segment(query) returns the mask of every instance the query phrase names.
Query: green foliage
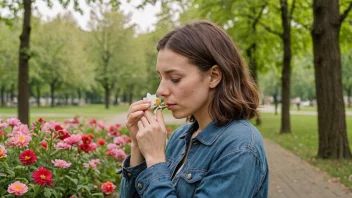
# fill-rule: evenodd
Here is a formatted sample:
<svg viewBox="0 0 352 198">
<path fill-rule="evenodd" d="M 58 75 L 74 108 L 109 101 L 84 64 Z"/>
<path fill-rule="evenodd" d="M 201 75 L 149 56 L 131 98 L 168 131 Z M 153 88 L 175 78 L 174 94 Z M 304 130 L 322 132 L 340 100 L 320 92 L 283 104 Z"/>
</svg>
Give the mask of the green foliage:
<svg viewBox="0 0 352 198">
<path fill-rule="evenodd" d="M 9 26 L 1 22 L 0 23 L 0 87 L 3 86 L 8 90 L 12 87 L 17 87 L 18 69 L 18 51 L 19 41 L 18 37 L 20 34 L 20 28 L 17 22 L 11 26 Z"/>
</svg>

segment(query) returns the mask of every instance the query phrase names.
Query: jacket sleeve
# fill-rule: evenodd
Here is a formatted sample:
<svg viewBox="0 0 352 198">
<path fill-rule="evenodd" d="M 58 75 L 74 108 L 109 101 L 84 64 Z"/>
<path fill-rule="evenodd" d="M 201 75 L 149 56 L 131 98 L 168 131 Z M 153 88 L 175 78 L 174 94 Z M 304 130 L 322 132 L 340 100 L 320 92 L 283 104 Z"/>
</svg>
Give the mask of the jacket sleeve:
<svg viewBox="0 0 352 198">
<path fill-rule="evenodd" d="M 208 197 L 218 197 L 220 194 L 222 198 L 231 197 L 253 197 L 255 196 L 264 180 L 266 174 L 261 170 L 260 162 L 253 152 L 246 150 L 239 150 L 235 149 L 214 162 L 199 183 L 192 197 L 197 197 L 201 198 Z M 168 169 L 166 163 L 158 163 L 144 170 L 136 179 L 135 188 L 141 197 L 161 198 L 165 197 L 170 198 L 177 197 L 177 193 L 173 184 L 170 178 L 170 174 Z"/>
<path fill-rule="evenodd" d="M 133 167 L 128 167 L 130 166 L 130 162 L 131 156 L 129 155 L 124 161 L 122 165 L 122 169 L 121 171 L 122 175 L 122 179 L 120 185 L 120 197 L 123 198 L 132 198 L 136 197 L 138 198 L 140 197 L 136 190 L 134 186 L 137 176 L 144 170 L 147 168 L 146 163 L 145 161 L 138 165 Z"/>
</svg>

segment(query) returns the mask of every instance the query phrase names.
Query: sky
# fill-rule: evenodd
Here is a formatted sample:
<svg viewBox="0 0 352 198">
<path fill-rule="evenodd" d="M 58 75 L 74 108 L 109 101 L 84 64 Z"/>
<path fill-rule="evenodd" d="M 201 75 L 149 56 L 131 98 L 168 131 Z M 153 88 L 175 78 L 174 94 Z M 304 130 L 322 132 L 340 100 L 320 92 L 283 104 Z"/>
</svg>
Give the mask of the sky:
<svg viewBox="0 0 352 198">
<path fill-rule="evenodd" d="M 139 33 L 148 32 L 154 30 L 154 25 L 157 21 L 156 14 L 161 11 L 160 4 L 152 5 L 148 5 L 142 10 L 135 7 L 143 0 L 132 0 L 131 3 L 127 3 L 127 0 L 121 0 L 121 4 L 120 9 L 125 13 L 132 13 L 131 23 L 134 23 L 138 25 L 137 32 Z M 43 0 L 37 0 L 34 5 L 35 10 L 34 14 L 38 16 L 37 11 L 42 15 L 44 20 L 48 18 L 54 18 L 57 14 L 62 13 L 66 11 L 57 1 L 53 1 L 54 3 L 53 7 L 49 8 Z M 87 24 L 89 19 L 90 7 L 86 4 L 84 0 L 79 0 L 82 9 L 84 13 L 83 15 L 77 12 L 73 11 L 73 5 L 69 6 L 68 10 L 72 11 L 73 14 L 81 28 L 85 30 L 88 30 Z"/>
</svg>

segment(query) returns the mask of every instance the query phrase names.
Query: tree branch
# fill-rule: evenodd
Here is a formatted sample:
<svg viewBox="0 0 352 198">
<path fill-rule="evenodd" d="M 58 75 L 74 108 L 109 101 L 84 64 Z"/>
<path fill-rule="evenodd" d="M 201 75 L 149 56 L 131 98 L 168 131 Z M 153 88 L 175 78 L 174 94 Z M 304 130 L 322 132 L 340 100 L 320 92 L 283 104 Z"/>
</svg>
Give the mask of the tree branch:
<svg viewBox="0 0 352 198">
<path fill-rule="evenodd" d="M 269 32 L 274 34 L 282 38 L 283 36 L 283 34 L 274 30 L 273 30 L 268 26 L 264 24 L 259 21 L 258 20 L 258 24 L 260 24 L 263 28 Z M 248 14 L 243 14 L 249 18 L 253 19 L 253 20 L 257 19 L 253 16 Z"/>
<path fill-rule="evenodd" d="M 266 3 L 264 3 L 263 6 L 262 6 L 260 11 L 257 17 L 254 19 L 253 24 L 252 26 L 255 27 L 256 25 L 259 21 L 259 20 L 261 17 L 266 6 Z"/>
<path fill-rule="evenodd" d="M 263 25 L 263 28 L 269 32 L 278 36 L 281 38 L 283 38 L 283 34 L 279 32 L 273 30 L 268 26 L 260 22 L 259 23 L 262 27 Z"/>
<path fill-rule="evenodd" d="M 342 23 L 345 19 L 350 11 L 351 11 L 352 7 L 352 1 L 351 1 L 348 7 L 340 16 L 340 23 Z"/>
<path fill-rule="evenodd" d="M 296 4 L 296 0 L 293 0 L 292 5 L 291 3 L 291 8 L 289 18 L 289 22 L 290 24 L 293 18 L 293 14 Z"/>
</svg>

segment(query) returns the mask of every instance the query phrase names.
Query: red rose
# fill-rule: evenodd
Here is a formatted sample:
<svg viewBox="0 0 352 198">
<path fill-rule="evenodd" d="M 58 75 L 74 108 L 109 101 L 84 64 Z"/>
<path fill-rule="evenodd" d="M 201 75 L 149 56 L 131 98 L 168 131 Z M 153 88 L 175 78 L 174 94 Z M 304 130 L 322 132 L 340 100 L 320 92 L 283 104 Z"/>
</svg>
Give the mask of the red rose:
<svg viewBox="0 0 352 198">
<path fill-rule="evenodd" d="M 105 144 L 105 140 L 100 138 L 97 140 L 97 143 L 98 145 L 103 146 Z"/>
<path fill-rule="evenodd" d="M 37 122 L 42 123 L 46 122 L 45 121 L 43 118 L 39 118 Z"/>
<path fill-rule="evenodd" d="M 63 140 L 71 136 L 70 133 L 64 130 L 59 130 L 58 133 L 59 137 L 57 137 L 61 140 Z"/>
<path fill-rule="evenodd" d="M 106 194 L 110 194 L 113 193 L 116 187 L 114 184 L 108 181 L 108 182 L 103 183 L 101 186 L 102 191 Z"/>
</svg>

